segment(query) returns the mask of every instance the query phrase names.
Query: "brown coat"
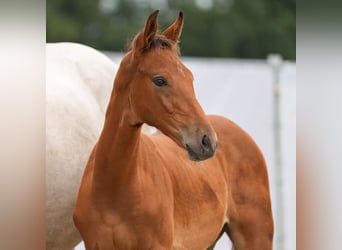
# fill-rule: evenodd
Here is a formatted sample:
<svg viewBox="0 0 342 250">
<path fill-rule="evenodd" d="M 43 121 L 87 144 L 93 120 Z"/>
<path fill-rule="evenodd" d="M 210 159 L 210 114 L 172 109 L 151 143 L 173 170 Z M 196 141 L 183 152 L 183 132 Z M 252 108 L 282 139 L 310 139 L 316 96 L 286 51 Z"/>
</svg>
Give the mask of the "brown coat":
<svg viewBox="0 0 342 250">
<path fill-rule="evenodd" d="M 138 250 L 153 249 L 203 250 L 212 248 L 221 232 L 225 231 L 230 237 L 235 248 L 239 250 L 272 250 L 273 226 L 267 171 L 262 154 L 251 138 L 233 122 L 218 116 L 206 116 L 195 98 L 192 84 L 193 78 L 192 74 L 181 62 L 177 54 L 177 43 L 182 29 L 183 17 L 181 12 L 176 22 L 160 35 L 157 35 L 157 11 L 150 15 L 143 30 L 133 42 L 131 49 L 123 59 L 117 74 L 103 129 L 98 142 L 94 148 L 84 173 L 74 214 L 74 221 L 84 240 L 87 250 L 128 249 Z M 141 126 L 145 122 L 157 128 L 162 132 L 148 137 L 141 133 Z"/>
</svg>

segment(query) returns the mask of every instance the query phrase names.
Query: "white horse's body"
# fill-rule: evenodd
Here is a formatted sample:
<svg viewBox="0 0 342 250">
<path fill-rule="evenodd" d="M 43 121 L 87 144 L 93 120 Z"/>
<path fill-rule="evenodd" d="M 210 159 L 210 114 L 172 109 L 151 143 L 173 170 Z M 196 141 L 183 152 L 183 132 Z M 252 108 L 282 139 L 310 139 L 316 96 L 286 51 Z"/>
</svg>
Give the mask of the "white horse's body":
<svg viewBox="0 0 342 250">
<path fill-rule="evenodd" d="M 46 51 L 46 178 L 46 212 L 47 234 L 47 250 L 60 250 L 73 249 L 81 240 L 80 236 L 73 223 L 72 216 L 82 174 L 92 148 L 95 144 L 103 124 L 105 110 L 108 102 L 117 68 L 111 60 L 99 52 L 84 45 L 69 43 L 47 44 Z"/>
</svg>

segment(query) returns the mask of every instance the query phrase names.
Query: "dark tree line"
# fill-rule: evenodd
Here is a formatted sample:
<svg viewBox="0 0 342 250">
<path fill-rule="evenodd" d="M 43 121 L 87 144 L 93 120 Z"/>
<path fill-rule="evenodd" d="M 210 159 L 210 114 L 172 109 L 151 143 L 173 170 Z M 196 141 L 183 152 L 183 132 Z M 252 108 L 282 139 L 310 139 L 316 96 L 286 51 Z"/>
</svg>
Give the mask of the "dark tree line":
<svg viewBox="0 0 342 250">
<path fill-rule="evenodd" d="M 138 0 L 47 0 L 47 42 L 67 41 L 80 42 L 102 50 L 123 51 L 131 38 L 143 27 L 146 17 L 152 10 L 157 8 L 161 10 L 159 16 L 160 30 L 166 28 L 176 17 L 179 10 L 183 10 L 185 15 L 185 22 L 181 42 L 182 55 L 191 56 L 248 58 L 265 58 L 270 53 L 279 53 L 286 59 L 295 60 L 296 52 L 295 47 L 296 43 L 295 38 L 296 32 L 295 28 L 296 6 L 295 0 L 190 0 L 160 0 L 156 1 Z"/>
</svg>

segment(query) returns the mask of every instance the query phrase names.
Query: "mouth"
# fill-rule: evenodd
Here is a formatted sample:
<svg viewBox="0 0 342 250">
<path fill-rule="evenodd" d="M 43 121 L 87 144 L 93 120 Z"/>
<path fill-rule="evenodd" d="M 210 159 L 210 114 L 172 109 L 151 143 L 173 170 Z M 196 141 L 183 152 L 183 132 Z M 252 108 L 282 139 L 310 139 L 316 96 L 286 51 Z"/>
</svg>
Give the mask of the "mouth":
<svg viewBox="0 0 342 250">
<path fill-rule="evenodd" d="M 206 152 L 201 152 L 201 154 L 196 153 L 187 143 L 186 146 L 185 144 L 186 148 L 186 149 L 188 153 L 189 159 L 193 161 L 202 161 L 212 157 L 214 154 L 214 152 L 210 153 Z"/>
<path fill-rule="evenodd" d="M 188 153 L 189 159 L 193 161 L 200 161 L 200 158 L 198 156 L 191 148 L 187 143 L 186 145 L 186 149 Z"/>
</svg>

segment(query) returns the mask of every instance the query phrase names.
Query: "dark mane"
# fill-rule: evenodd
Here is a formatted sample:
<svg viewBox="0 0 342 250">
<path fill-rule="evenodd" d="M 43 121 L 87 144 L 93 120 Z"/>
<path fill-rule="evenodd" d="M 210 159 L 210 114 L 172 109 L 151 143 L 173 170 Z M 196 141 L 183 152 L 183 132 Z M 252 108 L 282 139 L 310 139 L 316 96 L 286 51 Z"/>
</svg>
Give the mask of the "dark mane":
<svg viewBox="0 0 342 250">
<path fill-rule="evenodd" d="M 144 51 L 152 49 L 161 48 L 169 49 L 175 51 L 178 55 L 179 53 L 179 48 L 177 44 L 176 44 L 172 41 L 166 38 L 165 36 L 161 35 L 156 35 L 153 39 L 149 48 L 144 48 Z M 130 42 L 128 47 L 127 52 L 132 50 L 134 47 L 134 45 L 138 36 L 140 35 L 140 33 L 137 35 L 136 35 L 134 39 Z"/>
</svg>

